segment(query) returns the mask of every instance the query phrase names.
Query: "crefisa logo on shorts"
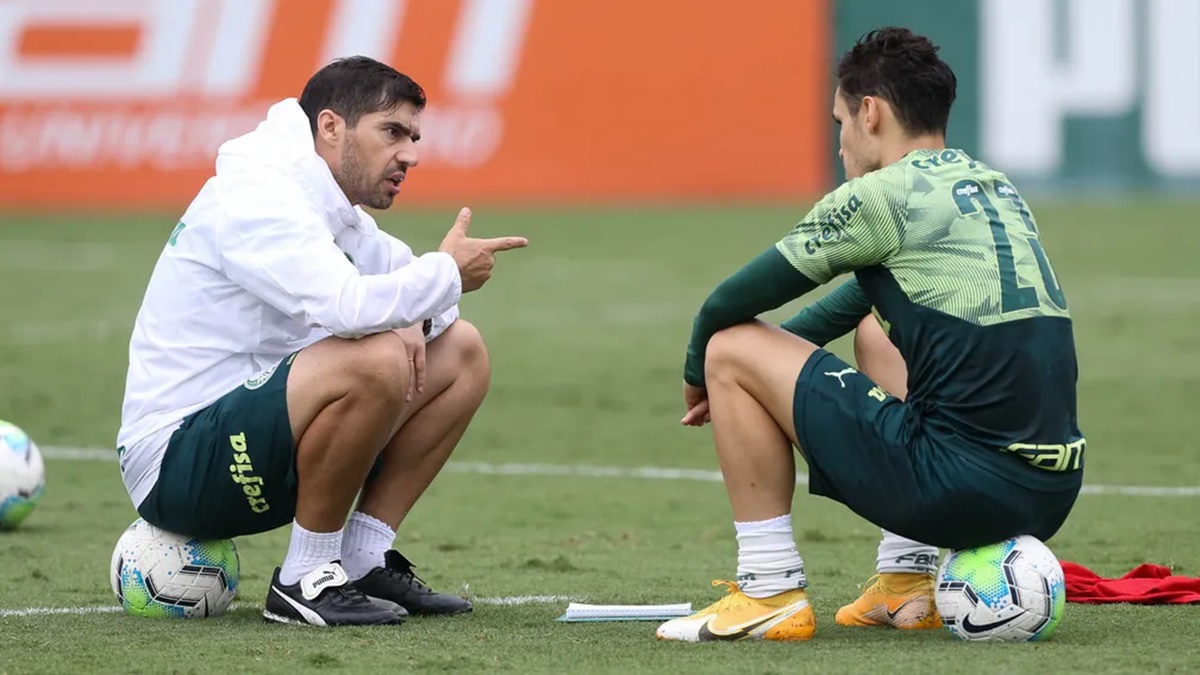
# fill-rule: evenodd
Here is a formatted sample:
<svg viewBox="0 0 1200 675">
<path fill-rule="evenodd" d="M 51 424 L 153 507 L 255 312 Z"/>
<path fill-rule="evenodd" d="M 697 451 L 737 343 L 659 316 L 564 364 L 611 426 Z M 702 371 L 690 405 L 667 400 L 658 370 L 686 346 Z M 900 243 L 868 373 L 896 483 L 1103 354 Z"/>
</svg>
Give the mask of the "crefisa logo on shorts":
<svg viewBox="0 0 1200 675">
<path fill-rule="evenodd" d="M 262 497 L 263 480 L 260 476 L 252 475 L 253 469 L 250 458 L 247 452 L 247 441 L 244 433 L 230 436 L 234 464 L 229 467 L 233 481 L 241 486 L 251 510 L 257 514 L 266 512 L 270 508 L 266 498 Z"/>
</svg>

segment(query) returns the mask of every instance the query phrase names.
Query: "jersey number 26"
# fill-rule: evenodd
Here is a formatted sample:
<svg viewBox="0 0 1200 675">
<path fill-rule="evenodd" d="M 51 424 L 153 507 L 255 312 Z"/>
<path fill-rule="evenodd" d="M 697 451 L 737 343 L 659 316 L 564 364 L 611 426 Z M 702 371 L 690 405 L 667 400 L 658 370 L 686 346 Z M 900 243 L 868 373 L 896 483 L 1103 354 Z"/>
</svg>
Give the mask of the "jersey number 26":
<svg viewBox="0 0 1200 675">
<path fill-rule="evenodd" d="M 990 185 L 996 197 L 1011 204 L 1011 211 L 1018 215 L 1023 226 L 1011 223 L 1013 213 L 1006 213 L 1008 220 L 1002 217 L 982 183 L 972 179 L 964 179 L 954 184 L 952 194 L 960 213 L 965 216 L 976 214 L 981 210 L 988 219 L 994 241 L 1000 280 L 1002 312 L 1007 313 L 1036 307 L 1040 303 L 1036 287 L 1019 285 L 1017 271 L 1017 259 L 1014 255 L 1014 241 L 1032 255 L 1038 267 L 1046 296 L 1053 305 L 1062 311 L 1067 308 L 1065 297 L 1057 283 L 1048 259 L 1038 237 L 1037 229 L 1023 200 L 1012 186 L 997 180 Z M 1028 260 L 1030 256 L 1026 255 L 1022 259 Z"/>
</svg>

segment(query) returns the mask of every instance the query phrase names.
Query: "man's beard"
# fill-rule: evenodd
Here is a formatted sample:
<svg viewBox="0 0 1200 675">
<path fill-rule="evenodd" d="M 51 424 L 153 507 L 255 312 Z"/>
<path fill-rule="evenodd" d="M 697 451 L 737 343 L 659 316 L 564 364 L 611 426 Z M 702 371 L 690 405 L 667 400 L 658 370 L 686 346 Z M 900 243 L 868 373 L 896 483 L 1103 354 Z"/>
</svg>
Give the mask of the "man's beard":
<svg viewBox="0 0 1200 675">
<path fill-rule="evenodd" d="M 393 196 L 379 188 L 382 181 L 373 181 L 369 180 L 362 162 L 357 141 L 352 138 L 347 138 L 347 143 L 342 156 L 339 174 L 339 181 L 352 204 L 360 204 L 366 207 L 376 209 L 387 209 L 392 205 Z"/>
</svg>

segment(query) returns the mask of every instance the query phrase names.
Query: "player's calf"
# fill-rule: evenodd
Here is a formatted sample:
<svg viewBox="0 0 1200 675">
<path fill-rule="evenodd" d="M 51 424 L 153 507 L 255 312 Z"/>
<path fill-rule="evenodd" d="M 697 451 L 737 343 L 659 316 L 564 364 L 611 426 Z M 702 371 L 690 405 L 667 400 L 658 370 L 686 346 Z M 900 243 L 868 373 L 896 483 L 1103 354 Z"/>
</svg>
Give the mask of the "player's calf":
<svg viewBox="0 0 1200 675">
<path fill-rule="evenodd" d="M 486 394 L 491 375 L 487 349 L 479 332 L 473 325 L 460 319 L 429 344 L 426 357 L 428 375 L 424 392 L 414 397 L 398 421 L 399 430 L 387 445 L 363 490 L 356 513 L 352 513 L 343 544 L 343 563 L 354 584 L 370 598 L 396 604 L 412 614 L 459 614 L 473 611 L 470 603 L 459 596 L 433 591 L 414 572 L 412 563 L 401 553 L 391 549 L 398 528 L 419 497 L 433 481 L 457 445 Z"/>
<path fill-rule="evenodd" d="M 296 506 L 288 553 L 273 581 L 264 615 L 268 620 L 323 625 L 375 624 L 393 622 L 398 614 L 375 605 L 353 586 L 340 564 L 344 523 L 374 460 L 388 440 L 396 420 L 404 407 L 410 374 L 403 341 L 392 332 L 353 341 L 329 338 L 300 351 L 292 365 L 288 381 L 288 410 L 296 446 Z"/>
<path fill-rule="evenodd" d="M 389 440 L 396 421 L 403 410 L 410 374 L 403 340 L 391 333 L 383 333 L 355 341 L 330 338 L 301 351 L 293 364 L 288 383 L 288 407 L 296 443 L 297 496 L 296 521 L 310 530 L 322 532 L 340 531 L 372 465 Z"/>
</svg>

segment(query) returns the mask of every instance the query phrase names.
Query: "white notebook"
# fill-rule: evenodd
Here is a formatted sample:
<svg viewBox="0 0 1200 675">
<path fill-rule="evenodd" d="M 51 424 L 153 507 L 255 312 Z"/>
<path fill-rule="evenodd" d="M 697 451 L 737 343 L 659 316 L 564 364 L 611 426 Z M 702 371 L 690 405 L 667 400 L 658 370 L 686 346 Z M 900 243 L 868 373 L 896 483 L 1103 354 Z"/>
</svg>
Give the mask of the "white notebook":
<svg viewBox="0 0 1200 675">
<path fill-rule="evenodd" d="M 652 605 L 602 605 L 571 602 L 564 614 L 556 620 L 566 622 L 632 621 L 666 620 L 688 616 L 692 613 L 691 603 Z"/>
</svg>

